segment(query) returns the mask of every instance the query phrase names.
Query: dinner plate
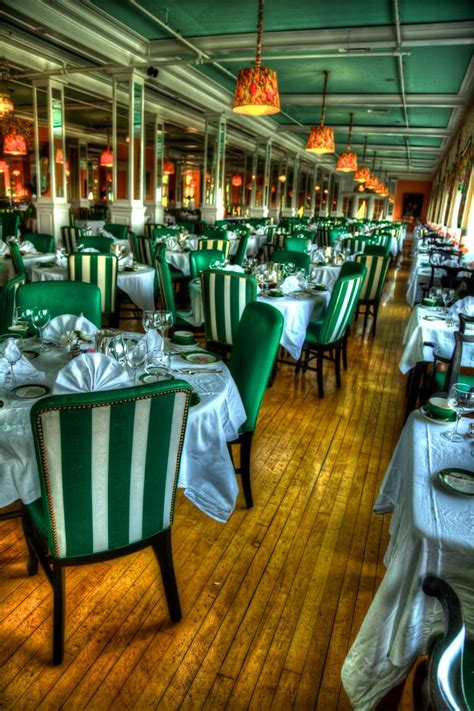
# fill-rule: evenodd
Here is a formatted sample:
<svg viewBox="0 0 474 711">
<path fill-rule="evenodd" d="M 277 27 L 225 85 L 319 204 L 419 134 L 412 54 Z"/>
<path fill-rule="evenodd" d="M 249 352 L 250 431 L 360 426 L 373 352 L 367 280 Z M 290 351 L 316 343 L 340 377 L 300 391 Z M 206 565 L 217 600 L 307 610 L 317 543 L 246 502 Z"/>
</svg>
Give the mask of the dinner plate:
<svg viewBox="0 0 474 711">
<path fill-rule="evenodd" d="M 440 315 L 426 315 L 422 317 L 424 319 L 422 320 L 433 321 L 444 321 L 446 320 L 446 316 Z"/>
<path fill-rule="evenodd" d="M 317 283 L 308 288 L 310 289 L 308 290 L 314 291 L 318 291 L 322 292 L 323 291 L 327 291 L 327 287 L 325 284 L 319 283 Z"/>
<path fill-rule="evenodd" d="M 16 398 L 21 399 L 36 399 L 42 397 L 50 392 L 50 388 L 48 386 L 39 384 L 25 384 L 14 387 L 12 391 Z"/>
<path fill-rule="evenodd" d="M 285 296 L 283 292 L 280 290 L 276 289 L 272 289 L 268 291 L 267 296 L 274 298 L 281 298 Z"/>
<path fill-rule="evenodd" d="M 441 425 L 452 425 L 454 424 L 453 420 L 445 418 L 438 418 L 431 414 L 423 405 L 419 411 L 422 416 L 426 419 L 434 424 Z"/>
<path fill-rule="evenodd" d="M 170 380 L 175 380 L 174 376 L 169 373 L 165 368 L 161 368 L 157 367 L 153 373 L 144 373 L 139 376 L 139 380 L 143 383 L 148 384 Z"/>
<path fill-rule="evenodd" d="M 185 353 L 181 353 L 181 358 L 188 362 L 200 365 L 200 364 L 204 365 L 217 362 L 221 360 L 220 356 L 209 352 L 201 351 L 195 351 L 193 352 Z"/>
<path fill-rule="evenodd" d="M 438 473 L 438 477 L 441 483 L 448 489 L 457 493 L 469 496 L 474 496 L 474 472 L 460 468 L 453 467 L 451 468 L 443 469 Z"/>
</svg>

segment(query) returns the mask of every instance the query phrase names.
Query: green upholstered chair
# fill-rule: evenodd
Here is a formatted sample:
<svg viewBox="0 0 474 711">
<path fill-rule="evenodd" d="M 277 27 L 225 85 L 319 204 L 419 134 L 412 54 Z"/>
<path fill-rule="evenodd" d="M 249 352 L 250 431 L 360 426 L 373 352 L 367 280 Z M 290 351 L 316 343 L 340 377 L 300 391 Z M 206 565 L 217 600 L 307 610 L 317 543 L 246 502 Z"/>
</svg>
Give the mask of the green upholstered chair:
<svg viewBox="0 0 474 711">
<path fill-rule="evenodd" d="M 17 290 L 17 305 L 26 308 L 38 307 L 48 309 L 52 318 L 66 314 L 83 315 L 100 329 L 102 324 L 101 309 L 101 293 L 99 287 L 94 284 L 68 281 L 46 281 L 26 284 Z"/>
<path fill-rule="evenodd" d="M 307 245 L 307 240 L 299 234 L 295 235 L 297 236 L 286 237 L 284 244 L 284 249 L 286 250 L 306 253 L 308 252 Z"/>
<path fill-rule="evenodd" d="M 387 257 L 390 253 L 390 249 L 392 240 L 392 235 L 389 233 L 382 233 L 380 234 L 374 234 L 370 236 L 369 240 L 371 244 L 384 247 L 387 251 Z"/>
<path fill-rule="evenodd" d="M 128 239 L 127 238 L 128 225 L 110 223 L 106 223 L 103 228 L 106 232 L 110 234 L 117 239 L 124 240 Z"/>
<path fill-rule="evenodd" d="M 206 342 L 209 347 L 232 346 L 235 341 L 238 326 L 245 307 L 249 302 L 256 301 L 257 295 L 257 280 L 254 276 L 223 270 L 216 271 L 205 271 L 201 273 L 202 296 L 204 311 Z"/>
<path fill-rule="evenodd" d="M 175 623 L 182 617 L 172 558 L 171 536 L 177 484 L 191 392 L 189 384 L 177 381 L 111 391 L 51 396 L 34 404 L 31 411 L 31 421 L 42 496 L 24 508 L 23 523 L 29 554 L 28 573 L 34 576 L 40 562 L 53 588 L 53 663 L 63 662 L 65 617 L 65 567 L 112 559 L 151 546 L 159 562 L 170 615 Z"/>
<path fill-rule="evenodd" d="M 69 280 L 89 283 L 97 285 L 101 292 L 101 310 L 102 314 L 109 314 L 114 325 L 117 325 L 119 318 L 117 292 L 118 260 L 116 256 L 111 254 L 95 254 L 87 253 L 85 254 L 71 254 L 68 258 L 68 276 Z"/>
<path fill-rule="evenodd" d="M 296 230 L 296 227 L 293 231 L 292 236 L 302 238 L 311 241 L 311 243 L 314 243 L 316 235 L 314 230 L 307 229 L 305 224 L 305 226 L 299 226 Z"/>
<path fill-rule="evenodd" d="M 209 269 L 211 264 L 217 262 L 223 265 L 225 260 L 223 251 L 217 250 L 197 250 L 189 252 L 190 274 L 192 279 L 199 277 L 202 271 Z"/>
<path fill-rule="evenodd" d="M 150 225 L 148 226 L 144 226 L 149 228 L 147 232 L 151 232 L 151 236 L 155 239 L 159 239 L 167 237 L 176 236 L 177 233 L 179 233 L 179 229 L 173 226 L 156 226 Z"/>
<path fill-rule="evenodd" d="M 76 226 L 76 217 L 74 213 L 70 212 L 69 215 L 69 226 L 74 227 Z"/>
<path fill-rule="evenodd" d="M 155 267 L 155 262 L 156 244 L 155 240 L 147 237 L 142 237 L 137 235 L 133 232 L 129 232 L 129 241 L 134 258 L 137 262 Z"/>
<path fill-rule="evenodd" d="M 199 250 L 207 250 L 209 249 L 222 251 L 224 254 L 224 258 L 228 259 L 230 248 L 230 241 L 227 239 L 200 238 L 197 244 Z"/>
<path fill-rule="evenodd" d="M 22 274 L 26 272 L 26 271 L 22 255 L 20 250 L 20 246 L 16 239 L 10 238 L 7 243 L 9 250 L 10 255 L 13 265 L 16 274 Z"/>
<path fill-rule="evenodd" d="M 253 504 L 250 464 L 252 440 L 256 425 L 260 408 L 274 365 L 282 333 L 284 320 L 281 312 L 268 304 L 254 301 L 247 304 L 242 314 L 234 341 L 234 345 L 230 359 L 229 368 L 240 394 L 248 418 L 241 428 L 238 440 L 232 444 L 239 444 L 241 448 L 240 456 L 242 484 L 247 507 L 251 508 Z"/>
<path fill-rule="evenodd" d="M 329 360 L 335 364 L 336 383 L 337 388 L 341 388 L 340 360 L 345 338 L 353 317 L 367 269 L 364 265 L 359 265 L 361 273 L 339 277 L 334 286 L 326 312 L 320 320 L 309 323 L 304 342 L 302 356 L 296 367 L 296 374 L 302 366 L 303 371 L 315 369 L 317 376 L 318 394 L 320 398 L 324 398 L 323 369 L 323 360 Z M 316 359 L 316 367 L 309 366 L 309 361 Z"/>
<path fill-rule="evenodd" d="M 174 328 L 186 326 L 187 330 L 193 330 L 192 326 L 182 315 L 176 308 L 175 296 L 173 286 L 173 282 L 170 267 L 166 260 L 166 245 L 162 243 L 157 246 L 155 262 L 158 281 L 158 286 L 161 298 L 163 308 L 169 311 L 173 314 L 173 320 Z"/>
<path fill-rule="evenodd" d="M 435 392 L 443 392 L 448 393 L 453 384 L 458 383 L 462 383 L 474 387 L 474 376 L 461 372 L 464 344 L 469 345 L 474 349 L 474 335 L 467 335 L 464 331 L 464 326 L 462 320 L 460 330 L 454 333 L 454 338 L 455 344 L 451 358 L 446 358 L 436 351 L 434 353 L 434 358 L 432 382 L 431 389 Z M 447 370 L 440 370 L 439 367 L 442 363 L 447 366 Z M 460 320 L 464 316 L 461 313 Z"/>
<path fill-rule="evenodd" d="M 246 228 L 240 236 L 236 254 L 233 256 L 231 256 L 231 262 L 236 265 L 241 266 L 246 256 L 248 244 L 250 237 L 250 229 Z"/>
<path fill-rule="evenodd" d="M 0 292 L 0 334 L 5 334 L 13 322 L 13 317 L 16 304 L 16 299 L 19 288 L 26 284 L 26 273 L 22 273 L 17 275 L 5 283 L 2 290 Z"/>
<path fill-rule="evenodd" d="M 308 272 L 310 264 L 310 254 L 297 251 L 282 249 L 278 249 L 273 252 L 272 261 L 275 263 L 285 264 L 294 263 L 297 269 L 303 269 Z"/>
<path fill-rule="evenodd" d="M 76 239 L 76 251 L 80 251 L 84 249 L 91 248 L 97 249 L 101 253 L 110 255 L 111 247 L 115 242 L 111 238 L 99 235 L 84 235 Z"/>
<path fill-rule="evenodd" d="M 364 330 L 366 328 L 369 316 L 372 315 L 373 319 L 372 328 L 372 336 L 375 337 L 379 304 L 390 262 L 390 257 L 384 256 L 378 256 L 365 253 L 356 256 L 356 262 L 363 264 L 367 267 L 367 271 L 358 303 L 356 313 L 356 317 L 360 312 L 362 307 L 364 307 Z"/>
<path fill-rule="evenodd" d="M 202 235 L 207 238 L 218 239 L 228 239 L 228 234 L 229 230 L 225 228 L 221 227 L 213 226 L 206 226 Z"/>
<path fill-rule="evenodd" d="M 2 214 L 2 238 L 5 243 L 11 237 L 17 238 L 19 232 L 21 220 L 20 216 L 18 212 L 12 211 L 7 211 Z"/>
<path fill-rule="evenodd" d="M 77 239 L 84 237 L 84 231 L 82 228 L 67 226 L 63 226 L 60 228 L 61 234 L 61 239 L 63 246 L 67 253 L 72 253 L 77 251 Z"/>
<path fill-rule="evenodd" d="M 366 255 L 376 256 L 389 257 L 389 251 L 386 247 L 369 243 L 365 245 L 365 250 L 362 252 Z"/>
<path fill-rule="evenodd" d="M 343 250 L 349 249 L 351 254 L 364 253 L 368 243 L 367 238 L 361 237 L 349 237 L 341 239 L 341 246 Z"/>
<path fill-rule="evenodd" d="M 35 247 L 38 252 L 46 253 L 50 253 L 54 252 L 55 246 L 55 241 L 54 236 L 44 233 L 37 233 L 27 232 L 23 234 L 22 241 L 30 241 Z"/>
<path fill-rule="evenodd" d="M 144 228 L 144 236 L 150 238 L 154 237 L 153 236 L 153 231 L 156 229 L 161 229 L 166 227 L 167 226 L 161 223 L 153 223 L 149 222 L 151 223 L 145 223 Z"/>
<path fill-rule="evenodd" d="M 440 578 L 431 575 L 424 578 L 422 588 L 425 594 L 438 599 L 443 609 L 444 617 L 444 633 L 433 637 L 429 643 L 428 659 L 417 666 L 413 684 L 414 709 L 432 709 L 436 711 L 472 711 L 474 707 L 474 638 L 467 636 L 463 610 L 460 599 L 452 587 Z"/>
</svg>

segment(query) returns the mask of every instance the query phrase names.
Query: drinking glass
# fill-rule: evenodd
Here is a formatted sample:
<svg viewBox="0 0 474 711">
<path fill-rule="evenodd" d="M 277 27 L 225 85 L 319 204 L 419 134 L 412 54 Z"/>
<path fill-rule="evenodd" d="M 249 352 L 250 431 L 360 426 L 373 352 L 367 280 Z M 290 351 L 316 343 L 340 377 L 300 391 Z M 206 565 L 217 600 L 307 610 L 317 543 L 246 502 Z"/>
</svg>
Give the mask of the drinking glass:
<svg viewBox="0 0 474 711">
<path fill-rule="evenodd" d="M 0 342 L 1 355 L 6 360 L 10 367 L 9 373 L 6 373 L 4 379 L 4 386 L 5 390 L 10 390 L 14 388 L 16 384 L 16 380 L 14 372 L 14 366 L 22 358 L 22 342 L 21 338 L 7 337 Z"/>
<path fill-rule="evenodd" d="M 128 366 L 127 365 L 126 350 L 124 341 L 122 336 L 120 335 L 114 338 L 110 341 L 109 348 L 109 354 L 114 357 L 117 362 L 124 367 Z"/>
<path fill-rule="evenodd" d="M 145 369 L 148 374 L 153 375 L 159 380 L 169 379 L 171 368 L 171 356 L 170 352 L 156 349 L 147 352 L 146 357 Z"/>
<path fill-rule="evenodd" d="M 454 299 L 455 294 L 455 290 L 451 288 L 443 288 L 441 293 L 443 304 L 444 302 L 444 310 L 446 314 L 448 310 L 448 304 L 452 302 Z"/>
<path fill-rule="evenodd" d="M 31 311 L 31 323 L 33 327 L 37 332 L 39 336 L 40 340 L 40 352 L 45 352 L 51 349 L 45 345 L 43 336 L 44 330 L 49 323 L 51 319 L 51 315 L 49 309 L 34 307 Z"/>
<path fill-rule="evenodd" d="M 137 370 L 145 363 L 146 353 L 147 352 L 145 339 L 137 343 L 136 341 L 124 341 L 125 357 L 127 365 L 132 369 L 133 375 L 133 384 L 137 385 Z"/>
<path fill-rule="evenodd" d="M 454 429 L 440 434 L 442 436 L 452 442 L 458 443 L 464 441 L 464 436 L 458 433 L 458 428 L 459 422 L 463 413 L 474 412 L 474 392 L 471 391 L 471 385 L 460 383 L 456 383 L 450 388 L 447 401 L 449 406 L 456 411 L 456 421 Z"/>
<path fill-rule="evenodd" d="M 155 316 L 155 326 L 158 330 L 164 339 L 168 336 L 169 327 L 170 329 L 173 324 L 173 315 L 171 311 L 163 310 L 159 310 L 154 312 Z"/>
<path fill-rule="evenodd" d="M 156 327 L 155 320 L 155 310 L 144 310 L 142 314 L 142 324 L 144 329 L 146 333 L 150 330 Z"/>
</svg>

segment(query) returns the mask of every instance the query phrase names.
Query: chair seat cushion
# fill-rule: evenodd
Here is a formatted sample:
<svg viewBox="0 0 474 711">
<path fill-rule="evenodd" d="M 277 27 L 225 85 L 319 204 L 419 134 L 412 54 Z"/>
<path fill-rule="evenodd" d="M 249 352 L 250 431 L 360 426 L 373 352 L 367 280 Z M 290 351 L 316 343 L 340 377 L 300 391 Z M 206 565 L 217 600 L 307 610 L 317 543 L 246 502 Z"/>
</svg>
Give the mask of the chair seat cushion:
<svg viewBox="0 0 474 711">
<path fill-rule="evenodd" d="M 317 321 L 311 321 L 308 325 L 305 338 L 306 342 L 310 344 L 319 344 L 319 338 L 321 327 L 323 323 L 322 319 Z"/>
<path fill-rule="evenodd" d="M 440 371 L 438 370 L 435 375 L 435 384 L 436 390 L 440 392 L 444 392 L 446 388 L 446 371 Z M 474 376 L 472 376 L 461 374 L 458 379 L 459 383 L 467 385 L 470 387 L 474 387 Z"/>
</svg>

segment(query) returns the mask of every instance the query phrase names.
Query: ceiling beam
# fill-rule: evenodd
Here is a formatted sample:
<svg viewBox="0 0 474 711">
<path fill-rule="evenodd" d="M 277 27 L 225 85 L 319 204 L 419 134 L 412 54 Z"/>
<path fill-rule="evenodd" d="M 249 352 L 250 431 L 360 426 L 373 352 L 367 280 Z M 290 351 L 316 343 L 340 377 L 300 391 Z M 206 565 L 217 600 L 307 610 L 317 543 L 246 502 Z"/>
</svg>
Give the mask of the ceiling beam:
<svg viewBox="0 0 474 711">
<path fill-rule="evenodd" d="M 392 145 L 379 143 L 381 144 L 369 144 L 367 147 L 367 155 L 372 151 L 380 151 L 401 152 L 406 153 L 405 145 Z M 411 149 L 416 152 L 425 153 L 433 153 L 437 154 L 442 151 L 442 147 L 434 147 L 418 146 L 411 144 Z M 353 141 L 352 144 L 353 149 L 359 152 L 363 150 L 364 144 L 362 143 L 357 143 Z M 336 141 L 336 148 L 344 149 L 347 145 L 347 141 Z"/>
<path fill-rule="evenodd" d="M 327 102 L 329 107 L 346 106 L 362 106 L 401 107 L 403 104 L 399 93 L 389 94 L 331 94 Z M 407 106 L 412 108 L 419 107 L 437 107 L 441 108 L 463 106 L 465 101 L 462 96 L 455 94 L 406 94 Z M 323 93 L 285 93 L 280 95 L 280 102 L 288 106 L 312 107 L 321 105 Z"/>
<path fill-rule="evenodd" d="M 353 135 L 359 134 L 395 136 L 426 136 L 436 138 L 444 138 L 450 136 L 451 132 L 447 129 L 442 128 L 418 127 L 404 127 L 359 125 L 353 127 Z M 279 124 L 277 128 L 277 132 L 308 132 L 313 124 L 306 124 L 302 126 L 287 124 Z M 342 132 L 348 128 L 343 125 L 339 126 L 333 124 L 333 128 L 337 131 L 339 128 Z"/>
</svg>

